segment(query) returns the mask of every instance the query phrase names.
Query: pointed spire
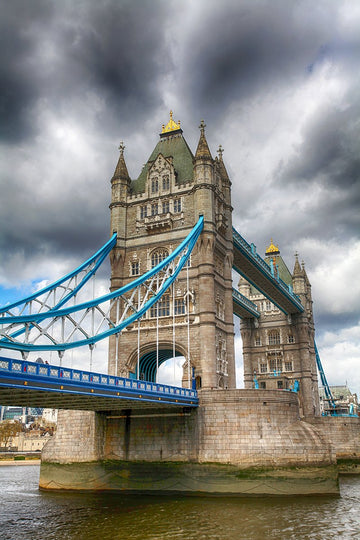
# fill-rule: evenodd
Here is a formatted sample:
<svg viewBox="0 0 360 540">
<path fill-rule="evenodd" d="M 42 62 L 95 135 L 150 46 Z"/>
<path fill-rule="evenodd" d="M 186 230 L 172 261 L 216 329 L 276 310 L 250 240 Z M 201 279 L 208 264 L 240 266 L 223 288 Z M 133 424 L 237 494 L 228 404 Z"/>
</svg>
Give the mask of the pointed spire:
<svg viewBox="0 0 360 540">
<path fill-rule="evenodd" d="M 200 137 L 198 145 L 195 156 L 196 160 L 198 158 L 207 158 L 212 159 L 212 158 L 208 145 L 205 135 L 205 129 L 206 125 L 202 119 L 199 127 L 201 134 L 200 132 Z"/>
<path fill-rule="evenodd" d="M 302 270 L 299 261 L 298 257 L 298 253 L 296 251 L 295 256 L 295 261 L 293 273 L 293 277 L 297 277 L 302 275 Z"/>
<path fill-rule="evenodd" d="M 310 284 L 305 268 L 305 264 L 303 260 L 302 262 L 302 271 L 303 275 L 305 278 L 306 283 L 310 286 Z"/>
<path fill-rule="evenodd" d="M 124 152 L 125 146 L 122 140 L 119 146 L 120 154 L 119 158 L 114 174 L 113 178 L 117 178 L 127 180 L 129 183 L 131 180 L 128 173 L 128 172 L 124 157 Z"/>
<path fill-rule="evenodd" d="M 221 144 L 220 144 L 217 153 L 218 151 L 218 157 L 217 161 L 219 166 L 220 173 L 222 178 L 229 181 L 229 177 L 224 163 L 223 161 L 223 157 L 222 157 L 224 150 Z"/>
</svg>

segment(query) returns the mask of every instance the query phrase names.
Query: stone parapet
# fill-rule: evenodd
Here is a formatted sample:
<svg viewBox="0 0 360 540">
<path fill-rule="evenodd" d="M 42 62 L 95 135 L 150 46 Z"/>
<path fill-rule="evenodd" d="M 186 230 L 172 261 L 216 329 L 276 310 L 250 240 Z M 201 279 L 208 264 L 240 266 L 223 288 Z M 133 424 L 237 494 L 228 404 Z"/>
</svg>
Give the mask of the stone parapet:
<svg viewBox="0 0 360 540">
<path fill-rule="evenodd" d="M 335 453 L 338 460 L 347 459 L 360 460 L 360 417 L 334 417 L 323 416 L 319 417 L 306 419 L 308 423 L 314 426 L 326 439 L 331 445 Z"/>
</svg>

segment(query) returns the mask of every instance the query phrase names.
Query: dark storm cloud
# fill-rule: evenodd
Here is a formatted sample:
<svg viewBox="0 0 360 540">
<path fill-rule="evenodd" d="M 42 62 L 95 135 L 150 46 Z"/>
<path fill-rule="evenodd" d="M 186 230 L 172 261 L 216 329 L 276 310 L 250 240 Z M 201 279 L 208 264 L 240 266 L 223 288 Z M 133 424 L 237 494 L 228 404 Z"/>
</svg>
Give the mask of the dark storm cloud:
<svg viewBox="0 0 360 540">
<path fill-rule="evenodd" d="M 0 72 L 2 84 L 0 111 L 0 136 L 8 141 L 26 138 L 31 132 L 36 130 L 36 120 L 32 115 L 32 109 L 41 98 L 45 106 L 66 108 L 69 101 L 90 91 L 97 93 L 107 102 L 109 108 L 107 122 L 118 114 L 124 122 L 135 119 L 160 100 L 156 85 L 157 77 L 168 69 L 169 59 L 163 40 L 159 38 L 159 30 L 167 13 L 169 4 L 161 4 L 148 1 L 134 2 L 130 1 L 74 2 L 67 1 L 54 3 L 37 0 L 28 2 L 16 1 L 2 3 L 0 20 L 1 50 Z"/>
<path fill-rule="evenodd" d="M 172 63 L 159 28 L 164 28 L 171 2 L 162 3 L 145 0 L 140 1 L 49 2 L 41 0 L 23 1 L 1 3 L 0 22 L 1 47 L 0 66 L 1 83 L 0 102 L 0 137 L 5 147 L 13 149 L 16 160 L 10 163 L 10 154 L 4 163 L 1 175 L 2 193 L 0 219 L 0 248 L 6 252 L 5 262 L 20 256 L 30 264 L 38 257 L 60 258 L 75 255 L 80 258 L 101 245 L 108 236 L 109 180 L 115 167 L 117 158 L 115 145 L 110 168 L 107 155 L 99 155 L 109 151 L 103 138 L 119 137 L 119 132 L 137 129 L 150 110 L 156 107 L 162 98 L 158 91 L 159 81 Z M 89 151 L 98 157 L 93 168 L 86 166 L 87 157 L 79 139 L 68 153 L 66 146 L 66 133 L 59 139 L 53 134 L 63 126 L 81 126 L 84 132 L 88 128 Z M 100 100 L 99 111 L 86 109 L 88 102 L 90 106 Z M 47 136 L 55 138 L 52 144 L 45 145 Z M 47 171 L 44 160 L 53 158 Z M 51 133 L 51 122 L 58 122 Z"/>
<path fill-rule="evenodd" d="M 360 113 L 360 100 L 343 110 L 331 107 L 325 107 L 319 110 L 311 119 L 306 126 L 303 136 L 303 142 L 296 151 L 296 156 L 290 161 L 282 175 L 283 181 L 304 182 L 312 182 L 320 177 L 328 185 L 338 186 L 344 189 L 351 189 L 354 185 L 360 192 L 360 160 L 358 144 L 360 133 L 358 120 Z"/>
<path fill-rule="evenodd" d="M 42 25 L 46 27 L 53 14 L 53 8 L 50 2 L 40 0 L 29 2 L 15 0 L 11 2 L 2 1 L 0 5 L 0 78 L 1 82 L 0 99 L 0 138 L 8 142 L 27 137 L 31 131 L 30 119 L 31 108 L 38 97 L 40 91 L 39 82 L 34 75 L 37 70 L 32 61 L 35 55 L 38 44 L 38 32 Z"/>
<path fill-rule="evenodd" d="M 185 42 L 191 54 L 186 56 L 186 66 L 182 66 L 191 76 L 184 77 L 184 88 L 193 101 L 210 111 L 214 115 L 221 114 L 232 101 L 256 95 L 259 100 L 268 93 L 276 93 L 279 87 L 286 85 L 290 86 L 307 76 L 308 70 L 326 55 L 328 41 L 333 40 L 337 33 L 335 12 L 337 8 L 333 3 L 290 2 L 274 0 L 270 2 L 209 2 L 210 9 L 204 11 L 199 19 L 197 31 L 192 33 Z"/>
</svg>

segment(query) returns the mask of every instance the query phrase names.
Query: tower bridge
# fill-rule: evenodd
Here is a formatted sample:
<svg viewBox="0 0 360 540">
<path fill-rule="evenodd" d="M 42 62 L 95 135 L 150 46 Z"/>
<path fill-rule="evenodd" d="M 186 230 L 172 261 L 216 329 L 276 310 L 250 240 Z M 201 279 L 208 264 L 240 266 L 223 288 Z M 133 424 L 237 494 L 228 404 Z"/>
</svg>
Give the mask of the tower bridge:
<svg viewBox="0 0 360 540">
<path fill-rule="evenodd" d="M 0 348 L 21 351 L 22 360 L 13 361 L 5 356 L 0 359 L 0 399 L 5 404 L 47 403 L 62 409 L 57 436 L 44 450 L 43 459 L 47 464 L 107 460 L 184 462 L 255 465 L 331 464 L 342 443 L 325 443 L 326 427 L 316 422 L 320 414 L 317 372 L 320 361 L 315 345 L 315 331 L 312 308 L 311 286 L 304 267 L 296 256 L 292 273 L 282 258 L 278 247 L 271 241 L 264 258 L 232 226 L 231 184 L 220 149 L 213 159 L 205 135 L 205 123 L 201 121 L 199 141 L 194 155 L 171 113 L 168 125 L 164 125 L 158 142 L 138 177 L 132 180 L 127 169 L 123 143 L 111 183 L 111 239 L 95 255 L 73 272 L 30 297 L 0 309 Z M 111 262 L 110 294 L 80 301 L 96 270 L 108 254 Z M 165 360 L 184 356 L 182 387 L 163 386 L 158 380 L 159 367 Z M 234 314 L 239 317 L 243 346 L 244 390 L 236 390 L 234 335 Z M 96 342 L 109 338 L 108 373 L 98 374 L 92 371 L 92 353 Z M 66 367 L 66 351 L 88 345 L 90 353 L 90 368 L 87 372 Z M 59 351 L 60 366 L 37 365 L 27 360 L 29 351 Z M 57 474 L 55 469 L 43 467 L 40 483 L 44 487 L 51 486 Z M 356 423 L 350 450 L 360 455 L 359 427 Z M 148 408 L 155 409 L 151 423 L 142 423 Z M 238 289 L 233 286 L 232 269 L 240 275 Z M 70 434 L 83 444 L 69 446 Z"/>
</svg>

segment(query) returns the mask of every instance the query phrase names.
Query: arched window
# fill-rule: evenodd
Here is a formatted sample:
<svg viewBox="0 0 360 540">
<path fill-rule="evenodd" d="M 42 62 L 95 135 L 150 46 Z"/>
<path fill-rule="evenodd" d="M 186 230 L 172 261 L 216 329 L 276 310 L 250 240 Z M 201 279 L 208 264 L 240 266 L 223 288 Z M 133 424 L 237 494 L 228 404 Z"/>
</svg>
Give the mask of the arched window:
<svg viewBox="0 0 360 540">
<path fill-rule="evenodd" d="M 170 189 L 170 180 L 169 175 L 164 175 L 162 178 L 162 189 L 165 191 Z"/>
<path fill-rule="evenodd" d="M 271 345 L 276 345 L 280 344 L 280 332 L 277 330 L 273 330 L 269 332 L 268 337 L 268 344 Z"/>
<path fill-rule="evenodd" d="M 159 189 L 159 184 L 158 179 L 159 178 L 155 177 L 151 180 L 151 192 L 154 193 L 158 193 Z"/>
<path fill-rule="evenodd" d="M 168 252 L 166 249 L 162 248 L 155 250 L 151 255 L 151 268 L 153 268 L 159 264 L 161 262 L 168 256 Z"/>
</svg>

